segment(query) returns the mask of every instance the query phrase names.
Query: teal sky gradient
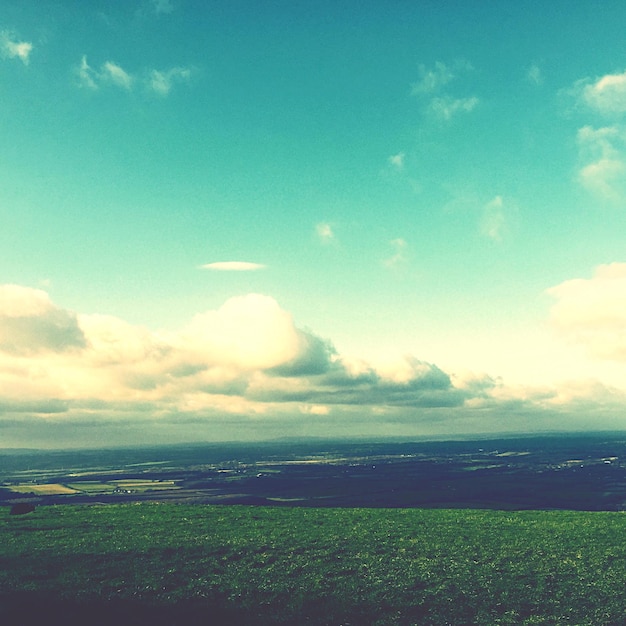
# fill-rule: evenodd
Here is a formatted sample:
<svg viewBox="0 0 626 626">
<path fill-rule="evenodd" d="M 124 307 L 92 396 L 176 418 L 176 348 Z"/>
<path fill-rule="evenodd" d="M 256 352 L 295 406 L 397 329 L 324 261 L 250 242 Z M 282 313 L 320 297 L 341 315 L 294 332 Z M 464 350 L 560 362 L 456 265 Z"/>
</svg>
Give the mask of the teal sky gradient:
<svg viewBox="0 0 626 626">
<path fill-rule="evenodd" d="M 621 2 L 333 2 L 145 0 L 92 2 L 5 0 L 0 11 L 0 283 L 26 288 L 0 296 L 0 420 L 7 425 L 6 445 L 87 445 L 116 440 L 123 423 L 133 441 L 262 438 L 279 434 L 424 435 L 622 427 L 626 356 L 626 6 Z M 112 321 L 101 346 L 87 318 L 100 315 L 121 320 L 162 352 L 102 361 L 103 350 L 130 340 Z M 435 400 L 408 394 L 431 384 L 421 368 L 399 375 L 406 362 L 419 362 L 450 377 Z M 236 324 L 256 326 L 250 319 L 274 320 L 258 333 L 291 332 L 280 357 Z M 234 365 L 216 337 L 232 331 L 265 352 L 266 361 L 248 351 Z M 76 385 L 59 382 L 97 364 L 110 373 L 115 407 L 91 378 Z M 61 318 L 85 339 L 62 348 L 40 339 L 48 321 L 58 333 Z M 239 300 L 226 313 L 228 332 L 216 322 L 226 302 L 259 293 L 273 301 Z M 367 386 L 348 362 L 357 359 L 371 369 Z M 174 384 L 181 363 L 201 369 Z M 62 403 L 63 411 L 33 410 L 34 403 Z M 202 266 L 225 262 L 255 264 L 219 270 Z M 90 424 L 92 434 L 70 435 L 75 424 Z M 27 372 L 19 393 L 12 377 L 17 370 Z M 134 382 L 148 373 L 155 378 L 140 391 Z M 193 326 L 190 321 L 202 313 L 205 326 Z M 50 305 L 35 306 L 43 290 Z"/>
</svg>

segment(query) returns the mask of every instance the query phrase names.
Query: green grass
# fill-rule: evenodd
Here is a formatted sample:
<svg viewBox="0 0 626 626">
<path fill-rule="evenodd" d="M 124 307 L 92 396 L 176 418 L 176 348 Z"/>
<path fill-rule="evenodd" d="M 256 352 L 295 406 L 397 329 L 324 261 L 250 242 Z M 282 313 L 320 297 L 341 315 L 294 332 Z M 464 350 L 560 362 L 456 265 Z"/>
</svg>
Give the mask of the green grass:
<svg viewBox="0 0 626 626">
<path fill-rule="evenodd" d="M 341 624 L 416 624 L 423 625 L 572 624 L 593 626 L 626 624 L 626 515 L 620 513 L 475 511 L 467 510 L 277 508 L 154 504 L 126 504 L 122 505 L 41 507 L 26 516 L 8 516 L 8 509 L 0 510 L 0 623 L 8 610 L 32 610 L 35 606 L 77 611 L 81 619 L 95 605 L 102 624 L 133 611 L 154 623 Z"/>
</svg>

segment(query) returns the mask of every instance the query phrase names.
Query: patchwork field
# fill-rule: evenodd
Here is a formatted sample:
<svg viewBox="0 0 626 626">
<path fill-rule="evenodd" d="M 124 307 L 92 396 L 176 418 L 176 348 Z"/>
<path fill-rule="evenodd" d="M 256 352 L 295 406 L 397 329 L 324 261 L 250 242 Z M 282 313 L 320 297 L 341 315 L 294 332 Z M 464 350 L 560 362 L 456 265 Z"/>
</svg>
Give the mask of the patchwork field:
<svg viewBox="0 0 626 626">
<path fill-rule="evenodd" d="M 0 507 L 0 623 L 40 623 L 261 624 L 417 624 L 421 625 L 572 624 L 594 626 L 626 624 L 626 514 L 615 512 L 527 511 L 297 508 L 133 503 L 101 506 L 46 506 L 26 515 L 10 516 L 8 507 Z"/>
<path fill-rule="evenodd" d="M 7 486 L 9 491 L 22 494 L 32 494 L 37 496 L 82 494 L 95 495 L 120 493 L 131 494 L 135 493 L 140 494 L 153 491 L 164 491 L 175 490 L 181 488 L 172 480 L 121 479 L 117 480 L 101 481 L 84 480 L 64 483 L 20 483 Z"/>
</svg>

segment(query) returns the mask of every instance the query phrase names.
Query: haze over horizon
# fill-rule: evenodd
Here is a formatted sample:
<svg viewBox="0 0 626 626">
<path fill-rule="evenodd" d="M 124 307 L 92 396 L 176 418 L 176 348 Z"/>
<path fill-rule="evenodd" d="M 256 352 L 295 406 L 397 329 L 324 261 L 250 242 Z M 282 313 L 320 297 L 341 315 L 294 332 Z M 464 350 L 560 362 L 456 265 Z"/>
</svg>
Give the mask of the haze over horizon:
<svg viewBox="0 0 626 626">
<path fill-rule="evenodd" d="M 622 2 L 392 2 L 132 0 L 92 2 L 5 0 L 0 13 L 0 447 L 69 447 L 330 436 L 344 437 L 433 436 L 626 429 L 626 5 Z"/>
</svg>

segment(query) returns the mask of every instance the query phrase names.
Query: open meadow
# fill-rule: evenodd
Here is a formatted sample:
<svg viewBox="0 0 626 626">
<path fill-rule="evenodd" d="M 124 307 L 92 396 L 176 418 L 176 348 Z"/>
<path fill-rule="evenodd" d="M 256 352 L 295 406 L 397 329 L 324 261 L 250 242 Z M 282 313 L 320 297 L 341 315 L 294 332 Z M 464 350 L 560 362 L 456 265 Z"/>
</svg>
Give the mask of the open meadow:
<svg viewBox="0 0 626 626">
<path fill-rule="evenodd" d="M 42 506 L 27 515 L 10 515 L 9 507 L 0 507 L 0 623 L 40 623 L 261 624 L 415 624 L 423 625 L 571 624 L 595 626 L 626 623 L 626 514 L 609 512 L 305 508 L 194 505 L 158 503 Z"/>
</svg>

